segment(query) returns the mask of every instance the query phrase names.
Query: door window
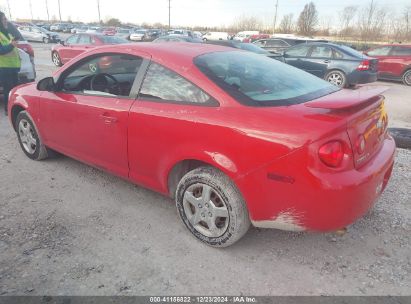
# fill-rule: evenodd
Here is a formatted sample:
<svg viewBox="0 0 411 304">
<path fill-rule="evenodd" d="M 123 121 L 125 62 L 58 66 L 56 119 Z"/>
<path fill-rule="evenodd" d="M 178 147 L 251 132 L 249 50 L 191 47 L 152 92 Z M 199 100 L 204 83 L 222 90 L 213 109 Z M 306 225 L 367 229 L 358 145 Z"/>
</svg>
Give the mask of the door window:
<svg viewBox="0 0 411 304">
<path fill-rule="evenodd" d="M 391 49 L 391 47 L 387 46 L 385 47 L 380 47 L 372 50 L 366 53 L 370 56 L 388 56 L 389 53 Z"/>
<path fill-rule="evenodd" d="M 392 55 L 395 56 L 411 56 L 411 47 L 395 47 L 393 50 Z"/>
<path fill-rule="evenodd" d="M 302 46 L 297 46 L 290 49 L 286 52 L 286 56 L 287 55 L 291 57 L 306 57 L 309 49 L 310 48 L 309 46 L 301 45 Z"/>
<path fill-rule="evenodd" d="M 311 53 L 311 57 L 314 58 L 331 58 L 332 56 L 332 50 L 330 47 L 322 46 L 318 46 L 314 47 Z"/>
<path fill-rule="evenodd" d="M 169 102 L 178 102 L 198 104 L 204 104 L 210 101 L 211 98 L 199 88 L 174 72 L 156 63 L 152 63 L 148 70 L 140 92 L 140 97 Z"/>
<path fill-rule="evenodd" d="M 281 40 L 267 40 L 266 46 L 271 47 L 287 47 L 288 45 L 287 43 Z"/>
<path fill-rule="evenodd" d="M 70 37 L 66 40 L 66 44 L 70 45 L 77 44 L 78 39 L 78 35 L 74 35 Z"/>
<path fill-rule="evenodd" d="M 78 44 L 85 45 L 91 44 L 91 37 L 86 35 L 80 35 L 78 40 Z"/>
<path fill-rule="evenodd" d="M 97 57 L 92 55 L 90 59 L 84 60 L 67 74 L 63 76 L 61 83 L 63 91 L 91 95 L 129 97 L 136 76 L 139 70 L 143 60 L 142 58 L 124 54 L 105 54 Z"/>
<path fill-rule="evenodd" d="M 264 47 L 266 44 L 266 40 L 259 40 L 253 43 L 257 45 L 259 45 L 257 46 Z"/>
</svg>

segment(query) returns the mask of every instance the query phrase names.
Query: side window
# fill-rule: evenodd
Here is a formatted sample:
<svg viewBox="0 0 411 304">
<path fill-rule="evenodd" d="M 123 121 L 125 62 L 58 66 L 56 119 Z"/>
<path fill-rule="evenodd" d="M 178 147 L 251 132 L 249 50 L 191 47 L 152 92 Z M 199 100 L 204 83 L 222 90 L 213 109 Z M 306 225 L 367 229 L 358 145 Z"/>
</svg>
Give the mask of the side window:
<svg viewBox="0 0 411 304">
<path fill-rule="evenodd" d="M 74 35 L 70 37 L 66 40 L 66 44 L 77 44 L 78 36 L 79 35 Z"/>
<path fill-rule="evenodd" d="M 411 56 L 411 47 L 395 47 L 392 53 L 393 56 Z"/>
<path fill-rule="evenodd" d="M 89 59 L 87 59 L 77 66 L 66 75 L 64 75 L 61 82 L 63 91 L 72 92 L 77 92 L 83 94 L 105 96 L 114 96 L 129 97 L 136 76 L 143 60 L 142 58 L 124 54 L 105 54 L 97 57 L 93 56 Z"/>
<path fill-rule="evenodd" d="M 332 50 L 330 47 L 322 46 L 318 46 L 314 47 L 311 53 L 311 57 L 314 58 L 331 58 L 332 56 Z"/>
<path fill-rule="evenodd" d="M 255 42 L 255 44 L 261 47 L 261 46 L 265 46 L 266 44 L 266 40 L 259 40 Z"/>
<path fill-rule="evenodd" d="M 334 49 L 334 58 L 337 59 L 343 59 L 344 57 L 344 55 L 340 52 Z"/>
<path fill-rule="evenodd" d="M 208 102 L 211 98 L 200 89 L 174 72 L 156 63 L 152 63 L 148 70 L 140 92 L 141 97 L 151 98 L 159 100 L 190 103 L 197 104 L 203 104 Z"/>
<path fill-rule="evenodd" d="M 80 35 L 78 40 L 78 44 L 91 44 L 91 40 L 90 36 L 84 35 Z"/>
<path fill-rule="evenodd" d="M 375 49 L 368 52 L 366 53 L 370 56 L 388 56 L 389 53 L 391 49 L 391 47 L 387 46 L 386 47 L 382 47 L 376 48 Z"/>
<path fill-rule="evenodd" d="M 286 55 L 293 57 L 306 57 L 309 49 L 310 47 L 305 45 L 302 45 L 298 46 L 288 50 L 286 53 Z"/>
<path fill-rule="evenodd" d="M 268 40 L 266 45 L 272 47 L 285 47 L 289 45 L 285 42 L 281 40 Z"/>
</svg>

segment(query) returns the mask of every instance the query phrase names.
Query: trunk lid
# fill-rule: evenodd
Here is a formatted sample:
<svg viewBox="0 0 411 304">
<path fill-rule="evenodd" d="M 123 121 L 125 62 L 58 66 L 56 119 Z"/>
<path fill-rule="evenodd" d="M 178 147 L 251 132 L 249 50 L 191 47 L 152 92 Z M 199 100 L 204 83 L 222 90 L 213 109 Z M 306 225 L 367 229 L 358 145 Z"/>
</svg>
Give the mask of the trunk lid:
<svg viewBox="0 0 411 304">
<path fill-rule="evenodd" d="M 305 106 L 313 108 L 329 109 L 337 115 L 347 116 L 347 130 L 353 151 L 354 161 L 354 167 L 359 168 L 367 163 L 380 148 L 382 146 L 384 137 L 386 136 L 388 120 L 384 105 L 384 97 L 380 94 L 384 92 L 389 88 L 383 87 L 368 86 L 370 87 L 363 87 L 357 90 L 342 90 L 338 92 L 321 98 L 311 102 L 306 103 Z"/>
</svg>

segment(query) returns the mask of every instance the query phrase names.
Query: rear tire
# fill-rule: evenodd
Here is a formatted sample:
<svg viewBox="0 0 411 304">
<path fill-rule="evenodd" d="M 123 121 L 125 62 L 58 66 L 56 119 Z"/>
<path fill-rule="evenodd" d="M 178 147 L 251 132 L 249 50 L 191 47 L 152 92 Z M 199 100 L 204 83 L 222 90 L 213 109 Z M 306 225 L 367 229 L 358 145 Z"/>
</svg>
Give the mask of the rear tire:
<svg viewBox="0 0 411 304">
<path fill-rule="evenodd" d="M 21 147 L 26 156 L 33 160 L 37 160 L 37 161 L 45 159 L 48 157 L 47 149 L 44 145 L 39 136 L 37 132 L 37 129 L 34 123 L 26 111 L 21 111 L 17 116 L 15 124 L 18 138 Z"/>
<path fill-rule="evenodd" d="M 328 72 L 325 77 L 325 80 L 336 86 L 340 88 L 343 88 L 347 86 L 347 79 L 346 74 L 341 71 L 337 70 L 333 70 L 329 72 Z"/>
<path fill-rule="evenodd" d="M 52 55 L 52 60 L 54 64 L 58 67 L 61 67 L 62 65 L 61 59 L 58 53 L 57 52 L 53 52 Z"/>
<path fill-rule="evenodd" d="M 402 80 L 405 85 L 410 86 L 411 86 L 411 69 L 408 69 L 410 70 L 405 71 L 402 77 Z"/>
<path fill-rule="evenodd" d="M 249 214 L 244 200 L 238 189 L 230 179 L 220 171 L 210 167 L 200 167 L 188 173 L 182 178 L 177 187 L 176 194 L 176 205 L 181 219 L 190 232 L 199 240 L 213 247 L 227 247 L 235 243 L 245 235 L 250 226 Z"/>
</svg>

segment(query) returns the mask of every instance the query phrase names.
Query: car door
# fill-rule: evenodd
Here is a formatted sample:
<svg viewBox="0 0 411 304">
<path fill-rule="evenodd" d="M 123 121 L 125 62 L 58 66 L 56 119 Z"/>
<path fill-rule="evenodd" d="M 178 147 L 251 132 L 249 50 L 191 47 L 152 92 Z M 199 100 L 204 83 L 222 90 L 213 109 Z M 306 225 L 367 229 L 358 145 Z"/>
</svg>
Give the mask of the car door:
<svg viewBox="0 0 411 304">
<path fill-rule="evenodd" d="M 148 69 L 137 100 L 130 111 L 129 144 L 129 151 L 130 179 L 156 190 L 159 177 L 156 173 L 164 170 L 164 158 L 169 150 L 175 152 L 176 142 L 181 144 L 177 147 L 183 153 L 190 154 L 188 144 L 201 141 L 201 135 L 193 137 L 193 134 L 206 134 L 208 130 L 204 129 L 204 123 L 193 124 L 186 123 L 186 119 L 192 113 L 210 113 L 210 107 L 217 107 L 218 103 L 198 87 L 175 72 L 157 63 L 152 62 Z M 187 128 L 196 128 L 188 133 Z"/>
<path fill-rule="evenodd" d="M 284 54 L 284 59 L 286 63 L 303 70 L 308 71 L 309 67 L 307 63 L 306 59 L 310 50 L 311 46 L 305 44 L 302 44 L 289 48 Z"/>
<path fill-rule="evenodd" d="M 43 32 L 42 32 L 38 29 L 34 27 L 32 27 L 30 28 L 31 32 L 33 41 L 35 41 L 42 42 L 43 40 Z"/>
<path fill-rule="evenodd" d="M 73 50 L 78 41 L 79 35 L 73 35 L 66 39 L 64 46 L 63 46 L 59 48 L 59 53 L 62 63 L 66 63 L 67 62 L 74 57 L 73 54 Z"/>
<path fill-rule="evenodd" d="M 389 77 L 393 75 L 392 71 L 391 62 L 391 58 L 390 53 L 393 47 L 389 46 L 381 46 L 383 47 L 378 47 L 371 50 L 367 52 L 365 52 L 365 54 L 371 57 L 379 59 L 378 60 L 378 72 L 379 76 L 387 76 Z"/>
<path fill-rule="evenodd" d="M 305 60 L 305 66 L 304 70 L 320 78 L 324 78 L 328 70 L 328 67 L 332 64 L 333 56 L 333 51 L 330 46 L 322 45 L 318 45 L 312 47 L 308 55 L 308 56 Z"/>
<path fill-rule="evenodd" d="M 143 62 L 143 58 L 124 54 L 102 54 L 82 61 L 78 64 L 68 68 L 60 77 L 57 83 L 55 92 L 43 92 L 40 104 L 40 121 L 43 139 L 46 145 L 70 156 L 124 177 L 128 177 L 128 162 L 127 139 L 129 110 L 137 95 L 133 86 L 137 75 Z"/>
<path fill-rule="evenodd" d="M 411 62 L 411 47 L 401 46 L 394 46 L 391 51 L 389 55 L 389 60 L 390 68 L 391 72 L 394 77 L 401 77 L 406 68 L 410 66 Z"/>
<path fill-rule="evenodd" d="M 32 41 L 32 34 L 29 27 L 27 26 L 23 26 L 25 27 L 19 27 L 18 29 L 25 40 L 30 41 Z"/>
</svg>

